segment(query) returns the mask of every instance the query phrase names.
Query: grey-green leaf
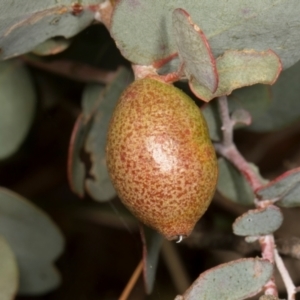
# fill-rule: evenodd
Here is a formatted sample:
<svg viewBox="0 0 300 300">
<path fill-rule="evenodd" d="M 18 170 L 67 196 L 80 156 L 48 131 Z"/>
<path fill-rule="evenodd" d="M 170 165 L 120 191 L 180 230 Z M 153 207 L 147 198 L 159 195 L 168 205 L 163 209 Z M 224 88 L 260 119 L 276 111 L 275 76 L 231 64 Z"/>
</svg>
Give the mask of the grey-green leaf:
<svg viewBox="0 0 300 300">
<path fill-rule="evenodd" d="M 278 297 L 271 295 L 263 295 L 258 299 L 261 300 L 283 300 L 278 298 Z"/>
<path fill-rule="evenodd" d="M 256 193 L 259 198 L 264 199 L 276 199 L 281 200 L 276 202 L 276 206 L 277 205 L 284 207 L 295 207 L 300 206 L 300 168 L 296 168 L 286 172 L 280 176 L 276 178 L 268 184 L 259 189 Z"/>
<path fill-rule="evenodd" d="M 86 89 L 90 89 L 91 93 L 85 92 L 86 97 L 92 94 L 95 100 L 84 101 L 86 109 L 86 114 L 93 109 L 93 102 L 96 106 L 96 112 L 94 113 L 91 127 L 85 143 L 85 149 L 90 155 L 92 166 L 90 170 L 90 174 L 94 179 L 86 179 L 86 190 L 92 198 L 98 201 L 108 201 L 117 194 L 110 180 L 106 165 L 105 156 L 106 141 L 109 122 L 115 106 L 122 92 L 132 80 L 132 74 L 125 68 L 118 69 L 118 71 L 114 80 L 102 91 L 102 87 L 99 85 L 99 94 L 95 90 L 95 85 L 89 85 Z"/>
<path fill-rule="evenodd" d="M 176 9 L 173 13 L 172 22 L 173 20 L 174 36 L 179 56 L 184 67 L 185 74 L 189 79 L 193 78 L 200 84 L 213 93 L 217 90 L 218 84 L 218 76 L 216 63 L 206 38 L 204 34 L 198 26 L 193 23 L 188 13 L 182 9 Z"/>
<path fill-rule="evenodd" d="M 60 277 L 53 264 L 54 260 L 62 253 L 64 245 L 64 241 L 59 229 L 47 215 L 31 203 L 19 195 L 11 191 L 4 188 L 0 188 L 0 234 L 6 238 L 16 257 L 20 273 L 20 283 L 19 292 L 22 294 L 39 294 L 47 292 L 57 287 L 60 282 Z"/>
<path fill-rule="evenodd" d="M 243 109 L 249 112 L 251 116 L 251 123 L 250 128 L 256 124 L 257 120 L 259 120 L 262 115 L 267 111 L 270 106 L 272 102 L 271 96 L 270 86 L 261 84 L 257 84 L 252 86 L 234 90 L 232 94 L 228 98 L 229 107 L 230 113 L 238 109 Z"/>
<path fill-rule="evenodd" d="M 278 205 L 282 207 L 299 207 L 300 205 L 300 184 L 298 184 L 291 188 L 287 194 L 282 197 L 280 201 L 276 202 L 276 205 Z"/>
<path fill-rule="evenodd" d="M 74 126 L 69 146 L 68 165 L 68 177 L 70 186 L 73 192 L 82 198 L 84 195 L 84 188 L 86 173 L 86 169 L 85 165 L 81 159 L 81 153 L 83 150 L 88 135 L 90 131 L 97 108 L 99 97 L 104 87 L 100 84 L 91 84 L 93 83 L 87 85 L 84 91 L 82 99 L 82 114 L 78 116 L 78 117 Z M 94 184 L 92 180 L 91 185 Z"/>
<path fill-rule="evenodd" d="M 215 299 L 230 300 L 239 300 L 246 299 L 257 294 L 269 280 L 273 274 L 273 266 L 269 261 L 257 258 L 247 258 L 245 259 L 241 259 L 217 266 L 201 274 L 192 285 L 184 294 L 181 298 L 179 295 L 176 299 L 187 300 L 211 300 Z"/>
<path fill-rule="evenodd" d="M 73 36 L 84 29 L 93 22 L 95 12 L 93 8 L 104 0 L 84 0 L 80 1 L 81 11 L 75 5 L 74 1 L 68 0 L 62 0 L 58 1 L 50 0 L 13 2 L 9 0 L 2 0 L 0 7 L 0 49 L 1 47 L 0 59 L 5 59 L 25 53 L 30 51 L 43 42 L 48 39 L 57 36 L 62 36 L 66 38 Z"/>
<path fill-rule="evenodd" d="M 162 246 L 163 238 L 158 232 L 154 230 L 143 225 L 140 225 L 140 228 L 143 246 L 143 266 L 144 280 L 146 292 L 148 295 L 152 292 L 155 281 L 156 272 L 160 251 Z"/>
<path fill-rule="evenodd" d="M 49 39 L 38 45 L 34 48 L 32 52 L 37 55 L 42 56 L 54 55 L 64 51 L 65 50 L 70 46 L 71 42 L 71 40 L 70 39 L 66 39 L 62 37 L 56 37 L 58 38 L 53 38 Z"/>
<path fill-rule="evenodd" d="M 240 172 L 229 162 L 223 158 L 219 158 L 218 161 L 219 170 L 219 174 L 217 186 L 217 190 L 226 198 L 234 202 L 245 205 L 249 205 L 253 204 L 254 198 L 254 194 L 249 184 Z"/>
<path fill-rule="evenodd" d="M 300 79 L 300 61 L 298 63 L 281 73 L 275 84 L 270 87 L 269 94 L 270 99 L 266 108 L 261 114 L 257 116 L 249 128 L 254 131 L 263 132 L 275 130 L 285 127 L 300 119 L 300 100 L 299 102 L 300 87 L 299 83 Z M 252 99 L 255 104 L 265 97 L 257 95 L 253 95 Z"/>
<path fill-rule="evenodd" d="M 281 61 L 277 55 L 271 50 L 261 52 L 252 50 L 229 50 L 216 60 L 217 71 L 219 75 L 219 84 L 217 89 L 213 94 L 205 87 L 200 84 L 193 77 L 189 83 L 190 87 L 195 95 L 199 98 L 207 102 L 214 98 L 224 95 L 228 95 L 232 93 L 233 90 L 246 86 L 250 86 L 258 83 L 265 84 L 273 84 L 276 80 L 282 69 Z"/>
<path fill-rule="evenodd" d="M 156 61 L 167 57 L 177 51 L 172 28 L 172 13 L 174 9 L 181 8 L 187 11 L 191 16 L 193 22 L 199 26 L 205 34 L 215 57 L 219 56 L 229 49 L 235 50 L 242 49 L 253 49 L 259 51 L 270 49 L 277 53 L 286 69 L 300 59 L 300 40 L 299 31 L 300 27 L 299 20 L 300 2 L 296 0 L 285 1 L 281 0 L 276 1 L 270 0 L 261 1 L 235 0 L 222 1 L 214 0 L 204 0 L 200 1 L 190 0 L 140 0 L 136 1 L 120 0 L 116 5 L 112 20 L 111 33 L 122 53 L 125 57 L 136 64 L 149 65 Z"/>
<path fill-rule="evenodd" d="M 78 116 L 78 117 L 74 126 L 69 146 L 68 157 L 68 178 L 71 190 L 79 196 L 82 197 L 84 196 L 84 182 L 86 175 L 86 169 L 84 164 L 81 159 L 81 152 L 83 148 L 86 138 L 90 128 L 90 122 L 85 125 L 83 118 L 83 114 Z"/>
<path fill-rule="evenodd" d="M 10 300 L 14 299 L 18 289 L 19 277 L 17 262 L 14 254 L 10 246 L 7 242 L 3 236 L 0 236 L 0 292 L 1 290 L 0 297 L 1 300 Z"/>
<path fill-rule="evenodd" d="M 266 185 L 256 191 L 257 196 L 261 199 L 265 200 L 268 199 L 281 198 L 286 195 L 296 187 L 296 185 L 299 185 L 300 181 L 300 167 L 299 167 L 292 170 L 288 171 L 276 178 Z"/>
<path fill-rule="evenodd" d="M 99 104 L 102 101 L 101 98 L 104 91 L 104 85 L 102 85 L 98 83 L 89 83 L 85 88 L 83 92 L 82 100 L 81 105 L 82 107 L 83 119 L 86 124 L 90 119 L 92 119 L 96 112 Z"/>
<path fill-rule="evenodd" d="M 237 109 L 233 111 L 231 115 L 231 120 L 234 121 L 235 125 L 234 123 L 235 126 L 244 125 L 250 125 L 252 120 L 251 116 L 249 112 L 243 109 Z"/>
<path fill-rule="evenodd" d="M 34 86 L 29 72 L 20 60 L 7 60 L 9 61 L 0 62 L 0 108 L 0 160 L 6 158 L 16 152 L 24 140 L 28 132 L 33 121 L 36 103 L 36 95 Z"/>
<path fill-rule="evenodd" d="M 205 104 L 202 108 L 202 112 L 207 123 L 209 131 L 210 138 L 214 141 L 220 141 L 222 138 L 222 130 L 221 132 L 222 123 L 218 112 L 217 101 L 213 101 L 208 104 Z"/>
<path fill-rule="evenodd" d="M 281 225 L 283 221 L 283 216 L 279 208 L 272 206 L 268 206 L 268 207 L 251 210 L 243 214 L 243 215 L 236 219 L 233 225 L 233 230 L 234 234 L 241 236 L 256 236 L 267 235 L 272 233 L 276 231 Z"/>
</svg>

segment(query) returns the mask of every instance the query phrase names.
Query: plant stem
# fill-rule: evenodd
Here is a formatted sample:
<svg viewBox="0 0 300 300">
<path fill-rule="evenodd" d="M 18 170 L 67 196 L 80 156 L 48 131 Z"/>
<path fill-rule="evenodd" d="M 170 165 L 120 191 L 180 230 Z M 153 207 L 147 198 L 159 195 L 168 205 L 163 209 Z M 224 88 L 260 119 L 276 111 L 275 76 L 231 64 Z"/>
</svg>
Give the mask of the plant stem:
<svg viewBox="0 0 300 300">
<path fill-rule="evenodd" d="M 288 300 L 295 300 L 295 295 L 297 291 L 297 290 L 291 278 L 289 273 L 286 268 L 281 257 L 278 252 L 276 248 L 274 248 L 274 256 L 276 264 L 285 286 L 288 294 Z"/>
<path fill-rule="evenodd" d="M 105 71 L 95 67 L 93 67 L 83 63 L 66 60 L 56 60 L 49 62 L 44 61 L 37 59 L 32 58 L 28 56 L 22 56 L 21 60 L 33 67 L 49 72 L 77 81 L 82 82 L 96 82 L 104 84 L 109 84 L 115 77 L 116 72 L 112 71 Z"/>
<path fill-rule="evenodd" d="M 131 277 L 128 282 L 120 297 L 119 296 L 119 300 L 127 300 L 128 298 L 139 277 L 142 272 L 143 266 L 143 260 L 141 260 L 137 266 Z"/>
<path fill-rule="evenodd" d="M 267 235 L 259 238 L 259 242 L 261 246 L 262 252 L 262 256 L 263 258 L 269 260 L 273 265 L 275 260 L 274 255 L 274 249 L 276 249 L 275 243 L 273 235 Z M 277 288 L 275 282 L 274 276 L 272 276 L 272 277 L 265 285 L 265 294 L 268 295 L 278 296 L 278 293 Z"/>
<path fill-rule="evenodd" d="M 226 96 L 222 96 L 218 98 L 218 100 L 219 110 L 222 121 L 222 128 L 221 128 L 223 132 L 223 144 L 225 148 L 227 148 L 233 145 L 233 128 L 234 124 L 232 120 L 230 118 L 228 104 L 227 98 Z"/>
<path fill-rule="evenodd" d="M 230 161 L 246 178 L 254 191 L 262 186 L 260 179 L 237 149 L 233 141 L 233 132 L 234 122 L 230 118 L 227 97 L 223 96 L 218 98 L 219 110 L 222 121 L 223 141 L 222 143 L 216 143 L 215 146 L 216 151 Z"/>
<path fill-rule="evenodd" d="M 263 185 L 258 175 L 253 171 L 248 163 L 237 149 L 233 141 L 233 131 L 234 123 L 230 118 L 227 99 L 225 96 L 219 98 L 219 108 L 223 126 L 222 125 L 223 135 L 223 142 L 215 144 L 216 151 L 230 161 L 245 177 L 251 186 L 254 192 Z M 259 238 L 262 251 L 262 257 L 268 260 L 272 263 L 276 263 L 276 265 L 282 278 L 288 294 L 288 300 L 295 300 L 295 296 L 298 290 L 295 286 L 288 271 L 285 266 L 281 257 L 277 251 L 273 235 L 266 235 Z M 278 294 L 274 278 L 271 278 L 265 286 L 265 294 L 277 296 Z M 255 205 L 258 207 L 262 207 L 265 205 L 271 204 L 276 199 L 270 199 L 267 201 L 255 201 Z"/>
<path fill-rule="evenodd" d="M 254 191 L 258 189 L 258 188 L 262 186 L 262 184 L 260 180 L 257 175 L 248 163 L 240 153 L 236 147 L 233 143 L 228 146 L 223 145 L 225 144 L 215 143 L 214 145 L 217 152 L 231 162 L 245 177 L 251 186 L 252 190 Z M 224 132 L 224 136 L 228 134 Z"/>
</svg>

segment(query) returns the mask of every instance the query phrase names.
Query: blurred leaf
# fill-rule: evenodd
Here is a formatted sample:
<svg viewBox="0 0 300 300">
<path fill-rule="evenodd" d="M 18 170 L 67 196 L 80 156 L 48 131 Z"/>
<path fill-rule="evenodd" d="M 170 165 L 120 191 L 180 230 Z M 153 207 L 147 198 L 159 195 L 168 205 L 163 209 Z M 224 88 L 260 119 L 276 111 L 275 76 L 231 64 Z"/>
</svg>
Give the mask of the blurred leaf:
<svg viewBox="0 0 300 300">
<path fill-rule="evenodd" d="M 54 260 L 62 253 L 64 245 L 64 240 L 58 228 L 47 215 L 31 203 L 19 195 L 11 191 L 4 188 L 0 188 L 0 234 L 5 237 L 12 249 L 17 259 L 20 275 L 20 283 L 19 292 L 22 294 L 38 294 L 45 293 L 57 287 L 60 282 L 60 277 L 53 264 Z"/>
<path fill-rule="evenodd" d="M 67 49 L 70 45 L 71 44 L 71 40 L 63 38 L 64 37 L 55 37 L 57 38 L 52 38 L 47 40 L 40 44 L 32 50 L 33 53 L 40 56 L 54 55 L 59 53 Z"/>
<path fill-rule="evenodd" d="M 197 1 L 193 0 L 139 0 L 135 1 L 121 0 L 117 4 L 112 18 L 111 33 L 122 53 L 126 58 L 136 64 L 149 65 L 156 61 L 167 57 L 177 51 L 175 40 L 172 29 L 172 13 L 174 9 L 181 8 L 187 11 L 191 16 L 193 22 L 199 26 L 205 34 L 215 57 L 222 55 L 226 50 L 253 49 L 260 51 L 271 49 L 275 51 L 282 61 L 285 68 L 289 67 L 300 59 L 300 40 L 299 31 L 300 27 L 299 20 L 300 2 L 296 0 L 285 1 L 281 0 L 276 1 L 270 0 L 261 1 L 233 0 L 224 1 L 212 0 Z"/>
<path fill-rule="evenodd" d="M 85 149 L 90 155 L 92 166 L 89 173 L 94 179 L 86 179 L 86 190 L 92 198 L 98 201 L 108 201 L 117 194 L 110 180 L 106 165 L 105 156 L 106 141 L 108 128 L 111 116 L 118 100 L 123 91 L 132 80 L 132 75 L 127 69 L 121 68 L 117 73 L 114 80 L 101 92 L 101 88 L 99 86 L 99 94 L 95 90 L 95 86 L 90 85 L 87 89 L 90 89 L 92 94 L 92 98 L 95 97 L 95 103 L 97 110 L 94 115 L 90 131 L 86 140 Z M 88 107 L 87 112 L 92 108 L 89 104 L 84 104 Z M 90 97 L 87 90 L 84 97 Z M 89 99 L 89 103 L 93 103 L 93 101 Z"/>
<path fill-rule="evenodd" d="M 78 116 L 78 117 L 74 126 L 70 141 L 69 147 L 68 164 L 68 178 L 70 186 L 72 191 L 80 197 L 84 197 L 84 185 L 86 174 L 86 170 L 85 165 L 82 161 L 80 156 L 83 149 L 93 121 L 93 117 L 97 108 L 97 101 L 101 92 L 103 91 L 103 85 L 99 84 L 94 84 L 90 83 L 92 84 L 87 85 L 83 93 L 82 102 L 82 114 Z"/>
<path fill-rule="evenodd" d="M 282 207 L 296 207 L 300 206 L 300 185 L 298 184 L 296 185 L 288 191 L 288 193 L 282 197 L 280 201 L 276 202 L 276 205 L 278 205 Z"/>
<path fill-rule="evenodd" d="M 239 109 L 243 109 L 250 113 L 252 120 L 251 125 L 256 123 L 256 122 L 271 105 L 271 97 L 270 86 L 261 84 L 257 84 L 255 85 L 241 88 L 241 89 L 234 90 L 232 94 L 228 98 L 229 102 L 229 108 L 230 112 L 232 112 Z"/>
<path fill-rule="evenodd" d="M 20 1 L 12 3 L 10 0 L 2 0 L 0 11 L 0 47 L 1 49 L 0 58 L 5 59 L 25 53 L 30 51 L 43 42 L 55 36 L 61 36 L 68 38 L 77 34 L 93 22 L 95 6 L 104 0 L 83 0 L 79 2 L 82 7 L 82 11 L 70 0 L 52 1 L 54 0 L 32 1 L 20 2 Z"/>
<path fill-rule="evenodd" d="M 178 55 L 175 55 L 172 59 L 164 63 L 158 70 L 158 74 L 166 74 L 174 72 L 177 72 L 180 65 L 180 59 Z"/>
<path fill-rule="evenodd" d="M 219 115 L 217 101 L 212 101 L 212 102 L 205 104 L 201 109 L 208 126 L 210 137 L 213 141 L 220 141 L 222 138 L 222 130 L 221 132 L 222 123 Z"/>
<path fill-rule="evenodd" d="M 269 280 L 273 274 L 273 266 L 269 261 L 257 258 L 247 258 L 245 259 L 241 259 L 217 266 L 201 274 L 191 286 L 184 294 L 183 296 L 177 296 L 175 300 L 201 300 L 226 299 L 235 300 L 246 299 L 257 294 Z"/>
<path fill-rule="evenodd" d="M 260 297 L 259 300 L 282 300 L 278 298 L 278 297 L 270 295 L 264 295 Z"/>
<path fill-rule="evenodd" d="M 10 60 L 8 61 L 0 62 L 0 108 L 0 159 L 4 159 L 11 155 L 16 151 L 17 151 L 27 134 L 33 121 L 36 103 L 36 98 L 35 89 L 29 73 L 26 67 L 18 60 Z"/>
<path fill-rule="evenodd" d="M 231 115 L 231 120 L 235 122 L 235 126 L 237 126 L 241 124 L 244 125 L 250 125 L 252 120 L 251 116 L 249 112 L 243 109 L 235 109 Z"/>
<path fill-rule="evenodd" d="M 85 88 L 83 93 L 81 106 L 82 106 L 83 119 L 86 124 L 94 115 L 95 115 L 104 90 L 105 86 L 98 83 L 89 83 Z"/>
<path fill-rule="evenodd" d="M 281 225 L 283 221 L 283 216 L 279 208 L 272 206 L 268 206 L 268 207 L 251 210 L 243 214 L 243 215 L 236 219 L 233 225 L 233 230 L 234 234 L 242 236 L 256 236 L 267 235 L 272 233 L 278 229 Z"/>
<path fill-rule="evenodd" d="M 300 61 L 297 64 L 281 73 L 278 79 L 275 84 L 270 87 L 270 101 L 268 106 L 266 110 L 255 119 L 249 129 L 260 132 L 270 131 L 279 129 L 291 124 L 296 121 L 300 119 L 300 100 L 299 102 L 300 87 L 299 83 L 300 79 Z M 254 96 L 252 100 L 256 103 L 262 98 L 257 95 L 258 99 L 257 100 Z"/>
<path fill-rule="evenodd" d="M 214 58 L 205 35 L 199 27 L 193 23 L 189 14 L 184 10 L 179 8 L 173 11 L 173 24 L 175 40 L 179 56 L 184 67 L 185 73 L 189 80 L 193 77 L 199 85 L 200 84 L 213 93 L 217 90 L 218 84 L 218 75 L 216 67 L 216 62 Z"/>
<path fill-rule="evenodd" d="M 143 246 L 143 266 L 144 280 L 146 292 L 148 295 L 152 292 L 155 280 L 157 266 L 160 252 L 163 240 L 163 237 L 156 231 L 141 224 L 140 229 Z"/>
<path fill-rule="evenodd" d="M 68 178 L 70 186 L 72 191 L 80 197 L 84 197 L 84 182 L 86 174 L 86 170 L 85 165 L 82 161 L 80 157 L 81 152 L 83 148 L 85 141 L 91 125 L 91 122 L 85 124 L 83 118 L 83 114 L 78 116 L 78 117 L 74 126 L 69 146 L 68 155 Z"/>
<path fill-rule="evenodd" d="M 224 197 L 234 202 L 245 205 L 250 205 L 254 203 L 254 199 L 255 197 L 252 189 L 249 184 L 240 172 L 228 161 L 223 158 L 218 158 L 219 174 L 217 188 L 218 192 Z"/>
<path fill-rule="evenodd" d="M 1 300 L 10 300 L 14 299 L 18 289 L 19 278 L 17 262 L 15 256 L 6 240 L 0 235 L 0 292 L 1 290 L 0 297 Z"/>
<path fill-rule="evenodd" d="M 291 236 L 289 237 L 276 238 L 276 244 L 277 248 L 280 253 L 299 260 L 300 258 L 300 239 L 299 237 Z"/>
<path fill-rule="evenodd" d="M 110 83 L 113 79 L 115 75 L 115 71 L 105 71 L 91 65 L 66 59 L 57 59 L 49 60 L 43 59 L 35 55 L 25 55 L 27 56 L 22 56 L 22 60 L 29 64 L 30 66 L 52 73 L 59 75 L 75 81 L 90 83 L 93 82 L 104 84 L 106 83 Z"/>
<path fill-rule="evenodd" d="M 266 185 L 256 191 L 259 198 L 264 200 L 269 199 L 279 198 L 281 200 L 275 203 L 284 207 L 291 207 L 300 206 L 300 168 L 296 168 L 286 172 L 273 180 Z"/>
<path fill-rule="evenodd" d="M 259 52 L 252 50 L 248 50 L 236 51 L 230 50 L 223 53 L 225 54 L 217 59 L 217 71 L 219 75 L 219 84 L 216 92 L 212 93 L 205 87 L 200 84 L 193 77 L 189 84 L 191 89 L 197 97 L 207 102 L 216 97 L 224 95 L 229 95 L 235 89 L 259 83 L 268 84 L 273 84 L 276 80 L 282 68 L 280 60 L 274 52 L 270 50 L 263 52 Z"/>
</svg>

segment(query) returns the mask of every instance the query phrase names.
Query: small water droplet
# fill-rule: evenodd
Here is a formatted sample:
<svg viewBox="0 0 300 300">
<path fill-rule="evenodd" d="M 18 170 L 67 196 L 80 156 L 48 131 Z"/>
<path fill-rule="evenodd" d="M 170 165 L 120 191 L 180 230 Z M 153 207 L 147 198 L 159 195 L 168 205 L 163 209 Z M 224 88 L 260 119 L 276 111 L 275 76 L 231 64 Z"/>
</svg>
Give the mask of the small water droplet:
<svg viewBox="0 0 300 300">
<path fill-rule="evenodd" d="M 183 237 L 184 236 L 180 235 L 178 241 L 177 239 L 176 243 L 180 243 L 183 239 Z"/>
</svg>

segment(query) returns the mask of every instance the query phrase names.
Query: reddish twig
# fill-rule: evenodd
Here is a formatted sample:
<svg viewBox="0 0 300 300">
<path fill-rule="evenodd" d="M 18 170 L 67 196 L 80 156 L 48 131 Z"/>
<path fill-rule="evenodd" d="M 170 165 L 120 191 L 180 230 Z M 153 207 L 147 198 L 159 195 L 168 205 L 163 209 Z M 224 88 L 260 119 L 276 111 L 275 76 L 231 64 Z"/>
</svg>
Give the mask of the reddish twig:
<svg viewBox="0 0 300 300">
<path fill-rule="evenodd" d="M 248 163 L 240 153 L 233 142 L 233 133 L 234 121 L 230 118 L 227 99 L 226 95 L 218 98 L 219 104 L 219 108 L 223 126 L 222 125 L 223 135 L 223 142 L 215 144 L 216 151 L 230 161 L 244 176 L 251 186 L 254 192 L 263 185 L 260 176 L 252 169 Z M 266 235 L 259 238 L 263 258 L 268 259 L 271 263 L 276 264 L 285 285 L 288 295 L 288 300 L 294 300 L 297 290 L 291 279 L 291 278 L 282 260 L 277 251 L 273 235 Z M 273 276 L 265 286 L 265 294 L 276 296 L 278 295 L 277 289 Z M 272 204 L 274 199 L 270 199 L 265 201 L 254 201 L 254 203 L 257 207 L 261 207 Z"/>
<path fill-rule="evenodd" d="M 279 270 L 279 274 L 280 273 L 285 286 L 288 294 L 288 300 L 295 300 L 295 296 L 297 292 L 298 291 L 293 282 L 288 271 L 285 266 L 281 257 L 278 252 L 276 248 L 274 250 L 274 256 L 277 268 Z"/>
<path fill-rule="evenodd" d="M 254 191 L 262 186 L 260 179 L 237 149 L 233 141 L 233 132 L 234 122 L 230 119 L 227 100 L 227 96 L 219 97 L 219 105 L 220 115 L 222 120 L 223 142 L 215 144 L 215 148 L 217 152 L 227 159 L 244 175 Z"/>
<path fill-rule="evenodd" d="M 275 244 L 274 237 L 273 235 L 265 235 L 267 236 L 262 236 L 259 238 L 259 242 L 262 250 L 262 256 L 263 258 L 269 260 L 273 265 L 275 261 L 274 254 L 274 249 L 276 248 Z M 278 296 L 278 293 L 276 285 L 274 276 L 272 276 L 272 278 L 266 283 L 265 288 L 265 294 L 267 295 Z"/>
<path fill-rule="evenodd" d="M 130 294 L 138 279 L 142 272 L 143 268 L 143 260 L 141 260 L 137 266 L 131 277 L 128 282 L 120 297 L 119 296 L 119 300 L 127 300 Z"/>
<path fill-rule="evenodd" d="M 106 84 L 110 83 L 114 78 L 116 72 L 108 71 L 104 71 L 100 69 L 93 67 L 89 65 L 73 61 L 65 60 L 57 60 L 49 62 L 44 61 L 35 59 L 31 59 L 31 58 L 27 56 L 23 56 L 22 59 L 24 61 L 28 64 L 36 68 L 44 70 L 48 72 L 54 73 L 58 75 L 63 76 L 76 81 L 85 82 L 97 82 L 101 83 Z"/>
</svg>

